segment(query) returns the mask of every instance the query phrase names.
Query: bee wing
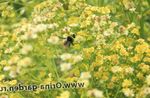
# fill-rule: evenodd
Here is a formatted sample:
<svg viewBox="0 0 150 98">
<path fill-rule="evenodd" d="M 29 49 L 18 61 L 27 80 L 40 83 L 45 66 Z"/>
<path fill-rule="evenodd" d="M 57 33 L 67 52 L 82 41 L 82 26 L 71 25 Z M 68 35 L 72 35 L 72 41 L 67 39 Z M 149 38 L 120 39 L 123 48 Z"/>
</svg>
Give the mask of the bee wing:
<svg viewBox="0 0 150 98">
<path fill-rule="evenodd" d="M 64 46 L 69 47 L 70 47 L 71 43 L 72 42 L 66 41 L 65 40 Z"/>
</svg>

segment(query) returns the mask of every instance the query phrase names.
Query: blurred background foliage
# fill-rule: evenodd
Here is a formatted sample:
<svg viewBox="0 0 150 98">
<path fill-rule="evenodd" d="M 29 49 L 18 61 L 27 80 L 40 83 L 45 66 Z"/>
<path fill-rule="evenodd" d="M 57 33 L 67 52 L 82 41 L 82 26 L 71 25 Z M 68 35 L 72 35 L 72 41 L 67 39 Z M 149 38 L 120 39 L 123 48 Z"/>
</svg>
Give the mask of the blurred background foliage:
<svg viewBox="0 0 150 98">
<path fill-rule="evenodd" d="M 135 2 L 136 2 L 134 6 L 137 6 L 136 13 L 134 13 L 125 9 L 125 7 L 123 3 L 123 0 L 85 0 L 86 2 L 88 4 L 95 6 L 102 6 L 109 5 L 109 6 L 112 10 L 112 15 L 114 20 L 118 21 L 123 24 L 127 24 L 133 22 L 139 25 L 140 27 L 141 37 L 145 39 L 149 37 L 150 37 L 150 0 L 131 0 Z M 19 22 L 22 18 L 26 18 L 30 19 L 31 18 L 31 14 L 33 10 L 35 5 L 39 4 L 41 2 L 45 0 L 0 0 L 0 22 L 1 28 L 2 26 L 8 30 L 10 30 L 14 23 L 15 23 Z M 59 0 L 63 5 L 64 9 L 66 9 L 68 5 L 69 0 Z M 51 0 L 55 2 L 57 0 Z M 84 0 L 80 0 L 80 1 L 84 1 Z"/>
</svg>

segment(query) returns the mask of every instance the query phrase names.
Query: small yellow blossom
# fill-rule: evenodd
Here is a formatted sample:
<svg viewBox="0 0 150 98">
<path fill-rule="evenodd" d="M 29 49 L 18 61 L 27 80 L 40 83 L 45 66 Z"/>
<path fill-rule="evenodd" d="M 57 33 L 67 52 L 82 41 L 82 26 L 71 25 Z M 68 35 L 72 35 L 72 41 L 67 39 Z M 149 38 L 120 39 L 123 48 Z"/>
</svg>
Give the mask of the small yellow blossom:
<svg viewBox="0 0 150 98">
<path fill-rule="evenodd" d="M 108 8 L 110 7 L 104 6 L 106 7 L 100 7 L 98 11 L 100 13 L 104 14 L 108 14 L 112 11 Z"/>
<path fill-rule="evenodd" d="M 5 75 L 0 75 L 0 81 L 4 79 L 5 77 Z"/>
<path fill-rule="evenodd" d="M 77 26 L 79 23 L 79 18 L 77 17 L 73 17 L 73 16 L 69 18 L 68 23 L 69 26 Z"/>
<path fill-rule="evenodd" d="M 17 80 L 12 80 L 8 82 L 11 86 L 14 85 L 18 84 L 17 83 Z"/>
<path fill-rule="evenodd" d="M 139 67 L 142 71 L 143 72 L 149 72 L 150 68 L 149 65 L 147 65 L 143 63 L 142 63 L 138 65 Z"/>
<path fill-rule="evenodd" d="M 133 28 L 131 31 L 131 33 L 138 35 L 140 35 L 139 28 L 135 27 L 137 28 Z"/>
<path fill-rule="evenodd" d="M 136 76 L 141 80 L 145 79 L 144 78 L 144 77 L 143 73 L 139 72 L 139 74 L 138 72 Z"/>
<path fill-rule="evenodd" d="M 150 75 L 147 75 L 146 77 L 146 81 L 147 85 L 150 85 Z"/>
<path fill-rule="evenodd" d="M 119 66 L 113 66 L 111 69 L 112 72 L 115 73 L 122 72 L 122 68 Z"/>
<path fill-rule="evenodd" d="M 122 91 L 123 92 L 125 96 L 130 97 L 134 97 L 135 96 L 133 90 L 128 88 L 123 88 Z"/>
<path fill-rule="evenodd" d="M 132 85 L 132 81 L 131 80 L 125 79 L 122 84 L 122 87 L 130 87 Z"/>
<path fill-rule="evenodd" d="M 137 62 L 141 60 L 142 56 L 143 55 L 137 54 L 136 55 L 130 58 L 132 62 Z"/>
<path fill-rule="evenodd" d="M 135 47 L 135 51 L 140 54 L 144 53 L 145 51 L 146 53 L 149 48 L 149 45 L 145 42 L 142 44 L 140 44 Z"/>
<path fill-rule="evenodd" d="M 71 64 L 69 63 L 63 63 L 60 65 L 61 71 L 67 71 L 71 69 Z"/>
<path fill-rule="evenodd" d="M 82 72 L 80 78 L 81 79 L 87 79 L 91 78 L 91 76 L 90 72 Z"/>
</svg>

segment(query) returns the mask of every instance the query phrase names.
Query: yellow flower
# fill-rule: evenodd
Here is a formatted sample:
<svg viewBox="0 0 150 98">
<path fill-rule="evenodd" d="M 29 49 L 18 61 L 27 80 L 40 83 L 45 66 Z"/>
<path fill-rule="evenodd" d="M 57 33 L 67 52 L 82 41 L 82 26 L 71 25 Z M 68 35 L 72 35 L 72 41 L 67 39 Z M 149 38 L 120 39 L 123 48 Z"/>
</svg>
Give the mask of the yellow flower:
<svg viewBox="0 0 150 98">
<path fill-rule="evenodd" d="M 7 65 L 7 61 L 6 60 L 2 60 L 0 63 L 0 65 Z"/>
<path fill-rule="evenodd" d="M 122 91 L 123 92 L 125 96 L 130 97 L 134 97 L 134 93 L 132 89 L 127 88 L 123 88 Z"/>
<path fill-rule="evenodd" d="M 133 62 L 137 62 L 141 60 L 142 56 L 143 55 L 136 54 L 135 56 L 131 57 L 131 61 Z"/>
<path fill-rule="evenodd" d="M 143 43 L 136 46 L 135 51 L 140 54 L 144 53 L 145 52 L 149 49 L 149 45 L 145 42 L 143 42 Z"/>
<path fill-rule="evenodd" d="M 147 76 L 146 77 L 146 81 L 147 85 L 149 85 L 150 87 L 150 75 L 149 75 Z"/>
<path fill-rule="evenodd" d="M 133 8 L 134 8 L 134 4 L 133 1 L 129 0 L 123 0 L 122 3 L 124 4 L 125 8 L 129 10 Z"/>
<path fill-rule="evenodd" d="M 139 72 L 139 74 L 138 72 L 136 76 L 141 80 L 145 79 L 144 78 L 144 77 L 143 73 Z"/>
<path fill-rule="evenodd" d="M 127 79 L 125 79 L 122 84 L 122 87 L 128 87 L 132 85 L 132 81 Z"/>
<path fill-rule="evenodd" d="M 126 74 L 132 74 L 134 70 L 132 67 L 128 67 L 124 68 Z"/>
<path fill-rule="evenodd" d="M 150 62 L 150 57 L 145 57 L 143 61 L 146 62 Z"/>
<path fill-rule="evenodd" d="M 79 17 L 72 16 L 72 18 L 71 16 L 68 20 L 68 23 L 66 23 L 70 26 L 77 26 L 79 23 Z"/>
<path fill-rule="evenodd" d="M 129 54 L 126 50 L 125 48 L 121 48 L 120 51 L 121 55 L 126 56 L 130 55 Z"/>
<path fill-rule="evenodd" d="M 91 48 L 84 48 L 83 50 L 83 54 L 84 54 L 86 58 L 90 58 L 92 52 L 93 54 L 94 50 L 94 47 L 89 47 Z"/>
<path fill-rule="evenodd" d="M 21 95 L 18 93 L 10 93 L 9 98 L 21 98 Z"/>
<path fill-rule="evenodd" d="M 16 85 L 17 84 L 17 80 L 12 80 L 8 82 L 10 85 Z"/>
<path fill-rule="evenodd" d="M 136 27 L 132 29 L 131 32 L 132 33 L 138 35 L 140 35 L 139 29 L 140 28 Z"/>
<path fill-rule="evenodd" d="M 122 72 L 122 68 L 119 66 L 113 66 L 111 69 L 111 70 L 113 73 Z"/>
<path fill-rule="evenodd" d="M 149 65 L 147 65 L 143 63 L 142 63 L 138 65 L 141 70 L 142 68 L 142 72 L 149 72 L 150 68 Z"/>
<path fill-rule="evenodd" d="M 95 62 L 97 66 L 98 65 L 102 65 L 103 63 L 103 55 L 97 55 L 96 58 Z"/>
<path fill-rule="evenodd" d="M 98 12 L 104 14 L 108 14 L 112 11 L 108 8 L 110 7 L 104 6 L 106 7 L 100 7 Z"/>
<path fill-rule="evenodd" d="M 5 75 L 0 75 L 0 81 L 4 79 L 5 77 Z"/>
</svg>

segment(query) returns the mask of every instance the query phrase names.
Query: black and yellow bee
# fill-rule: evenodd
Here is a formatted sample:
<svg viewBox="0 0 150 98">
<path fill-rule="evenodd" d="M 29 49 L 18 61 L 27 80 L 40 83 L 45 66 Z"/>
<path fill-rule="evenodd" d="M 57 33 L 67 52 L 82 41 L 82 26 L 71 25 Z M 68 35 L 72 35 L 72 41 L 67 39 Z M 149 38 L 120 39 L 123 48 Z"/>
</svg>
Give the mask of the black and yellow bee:
<svg viewBox="0 0 150 98">
<path fill-rule="evenodd" d="M 77 35 L 73 34 L 69 36 L 68 35 L 65 41 L 64 42 L 64 46 L 69 47 L 72 45 L 74 45 L 74 39 L 76 36 Z"/>
</svg>

